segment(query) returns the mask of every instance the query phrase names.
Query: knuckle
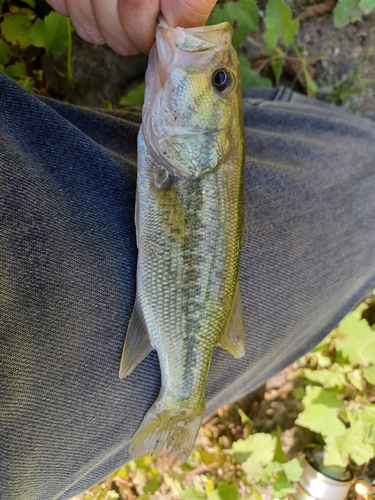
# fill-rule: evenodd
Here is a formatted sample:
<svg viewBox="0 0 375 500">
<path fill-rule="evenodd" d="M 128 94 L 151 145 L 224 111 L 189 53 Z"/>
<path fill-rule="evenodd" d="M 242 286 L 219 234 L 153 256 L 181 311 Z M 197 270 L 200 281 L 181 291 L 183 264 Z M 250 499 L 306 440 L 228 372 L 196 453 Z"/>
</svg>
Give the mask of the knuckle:
<svg viewBox="0 0 375 500">
<path fill-rule="evenodd" d="M 128 38 L 124 40 L 124 39 L 120 41 L 119 38 L 110 37 L 105 40 L 107 44 L 112 50 L 121 55 L 126 56 L 135 55 L 140 53 L 140 51 Z"/>
<path fill-rule="evenodd" d="M 101 45 L 105 43 L 105 41 L 100 32 L 96 29 L 91 27 L 89 28 L 86 26 L 77 25 L 73 23 L 75 30 L 79 37 L 88 42 L 95 45 Z"/>
</svg>

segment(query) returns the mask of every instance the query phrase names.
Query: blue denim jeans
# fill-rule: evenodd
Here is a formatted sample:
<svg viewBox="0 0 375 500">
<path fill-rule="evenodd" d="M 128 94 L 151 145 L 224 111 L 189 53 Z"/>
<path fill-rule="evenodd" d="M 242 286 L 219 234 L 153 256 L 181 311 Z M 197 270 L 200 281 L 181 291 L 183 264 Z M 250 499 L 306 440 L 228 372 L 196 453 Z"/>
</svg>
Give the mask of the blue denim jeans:
<svg viewBox="0 0 375 500">
<path fill-rule="evenodd" d="M 28 94 L 2 75 L 0 81 L 0 500 L 64 500 L 80 493 L 128 460 L 128 443 L 158 393 L 160 380 L 157 352 L 152 352 L 130 376 L 120 381 L 118 374 L 122 346 L 135 295 L 136 250 L 134 214 L 137 133 L 141 117 L 139 108 L 110 112 L 80 108 Z M 246 135 L 245 228 L 240 277 L 246 324 L 246 356 L 238 361 L 219 348 L 215 348 L 206 391 L 208 413 L 254 389 L 316 345 L 375 285 L 375 123 L 284 90 L 251 90 L 243 97 Z"/>
</svg>

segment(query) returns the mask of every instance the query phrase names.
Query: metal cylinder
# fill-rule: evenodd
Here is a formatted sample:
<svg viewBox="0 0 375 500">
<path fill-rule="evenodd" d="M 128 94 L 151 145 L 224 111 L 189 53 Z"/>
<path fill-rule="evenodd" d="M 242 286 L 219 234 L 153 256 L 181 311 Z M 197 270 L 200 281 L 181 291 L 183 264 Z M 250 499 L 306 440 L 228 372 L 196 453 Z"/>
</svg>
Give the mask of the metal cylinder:
<svg viewBox="0 0 375 500">
<path fill-rule="evenodd" d="M 345 500 L 353 481 L 353 474 L 348 468 L 330 467 L 324 466 L 323 461 L 324 453 L 322 447 L 314 446 L 306 449 L 304 458 L 301 464 L 304 470 L 298 483 L 295 484 L 296 491 L 293 495 L 296 500 Z"/>
</svg>

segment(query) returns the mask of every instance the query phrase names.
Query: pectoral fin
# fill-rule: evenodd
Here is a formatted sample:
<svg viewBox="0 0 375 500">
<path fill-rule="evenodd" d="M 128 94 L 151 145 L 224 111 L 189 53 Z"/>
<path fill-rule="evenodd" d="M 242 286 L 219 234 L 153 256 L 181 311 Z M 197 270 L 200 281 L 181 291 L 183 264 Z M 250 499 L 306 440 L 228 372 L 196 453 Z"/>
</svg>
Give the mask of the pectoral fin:
<svg viewBox="0 0 375 500">
<path fill-rule="evenodd" d="M 143 316 L 138 300 L 136 300 L 134 306 L 129 322 L 120 364 L 119 377 L 123 378 L 131 373 L 136 367 L 149 353 L 153 348 L 150 343 L 146 325 Z"/>
<path fill-rule="evenodd" d="M 244 336 L 245 334 L 242 302 L 239 283 L 237 283 L 236 289 L 231 310 L 228 317 L 226 327 L 223 334 L 218 343 L 219 346 L 226 350 L 236 358 L 241 358 L 244 354 L 244 342 L 245 344 Z"/>
</svg>

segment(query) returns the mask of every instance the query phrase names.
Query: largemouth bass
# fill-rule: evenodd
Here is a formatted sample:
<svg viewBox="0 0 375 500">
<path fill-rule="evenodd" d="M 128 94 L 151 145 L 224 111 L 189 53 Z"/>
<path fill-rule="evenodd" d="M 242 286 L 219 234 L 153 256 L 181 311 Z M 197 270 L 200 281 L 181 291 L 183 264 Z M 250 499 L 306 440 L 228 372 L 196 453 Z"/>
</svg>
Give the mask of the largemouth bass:
<svg viewBox="0 0 375 500">
<path fill-rule="evenodd" d="M 238 358 L 244 354 L 244 325 L 238 278 L 243 222 L 242 196 L 244 149 L 240 70 L 236 52 L 231 45 L 232 29 L 229 23 L 193 29 L 171 28 L 160 17 L 146 75 L 146 89 L 142 123 L 138 138 L 138 167 L 136 217 L 138 255 L 136 300 L 127 331 L 120 367 L 120 378 L 128 375 L 154 347 L 157 351 L 161 372 L 161 389 L 157 400 L 149 410 L 130 444 L 130 456 L 134 458 L 161 450 L 165 444 L 171 454 L 185 461 L 192 449 L 205 411 L 204 396 L 207 376 L 214 346 L 218 344 Z"/>
</svg>

